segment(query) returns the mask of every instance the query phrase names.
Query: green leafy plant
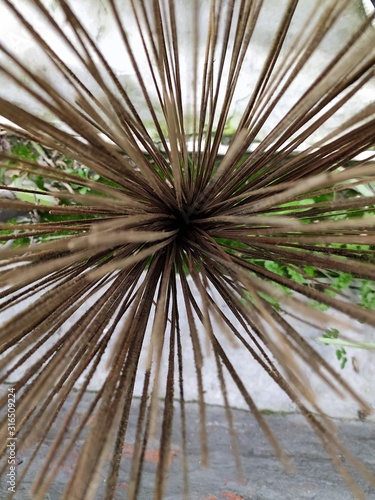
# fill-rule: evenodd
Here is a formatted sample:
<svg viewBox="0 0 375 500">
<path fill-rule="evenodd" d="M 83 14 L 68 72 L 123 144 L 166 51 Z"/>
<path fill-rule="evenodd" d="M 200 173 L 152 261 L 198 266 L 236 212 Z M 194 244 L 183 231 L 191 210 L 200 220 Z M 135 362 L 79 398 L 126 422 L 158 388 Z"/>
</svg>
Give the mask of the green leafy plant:
<svg viewBox="0 0 375 500">
<path fill-rule="evenodd" d="M 346 351 L 345 347 L 356 348 L 368 350 L 375 350 L 375 342 L 365 342 L 344 340 L 339 338 L 339 330 L 335 328 L 328 329 L 320 338 L 316 339 L 326 345 L 332 345 L 339 348 L 336 349 L 336 356 L 340 364 L 341 369 L 344 369 L 348 360 Z"/>
<path fill-rule="evenodd" d="M 333 329 L 330 329 L 325 332 L 320 340 L 327 345 L 329 345 L 331 340 L 334 339 L 338 339 L 339 335 L 339 330 L 335 328 L 331 328 Z M 341 348 L 336 349 L 336 356 L 340 364 L 341 369 L 344 369 L 348 359 L 347 360 L 347 355 L 346 351 L 343 347 L 339 347 Z M 326 340 L 329 339 L 329 341 Z"/>
</svg>

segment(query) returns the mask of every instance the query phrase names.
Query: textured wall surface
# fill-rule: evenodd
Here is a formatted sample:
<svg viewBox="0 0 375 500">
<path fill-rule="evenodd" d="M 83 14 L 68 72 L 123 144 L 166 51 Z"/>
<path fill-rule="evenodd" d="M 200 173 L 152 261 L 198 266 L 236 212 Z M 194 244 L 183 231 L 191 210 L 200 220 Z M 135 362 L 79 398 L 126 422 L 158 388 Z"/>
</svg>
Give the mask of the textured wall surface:
<svg viewBox="0 0 375 500">
<path fill-rule="evenodd" d="M 150 124 L 152 134 L 152 124 L 136 79 L 130 58 L 126 53 L 121 36 L 107 2 L 103 0 L 83 0 L 73 3 L 74 9 L 126 89 L 145 122 Z M 267 120 L 260 135 L 259 140 L 278 123 L 293 106 L 316 77 L 317 69 L 321 71 L 350 38 L 364 20 L 366 16 L 361 0 L 350 0 L 345 12 L 334 25 L 328 36 L 324 37 L 314 53 Z M 239 118 L 239 114 L 253 89 L 257 78 L 263 67 L 275 30 L 275 21 L 282 17 L 287 1 L 266 0 L 258 20 L 244 64 L 247 70 L 238 85 L 230 113 L 229 127 L 234 128 Z M 15 17 L 3 5 L 0 20 L 1 39 L 14 51 L 25 65 L 55 84 L 59 91 L 69 99 L 74 99 L 63 80 L 57 76 L 52 64 L 42 49 L 37 45 Z M 177 13 L 181 76 L 186 116 L 192 106 L 192 87 L 194 75 L 192 70 L 193 50 L 191 43 L 192 27 L 196 21 L 200 23 L 202 38 L 199 44 L 199 56 L 204 58 L 205 40 L 209 16 L 209 2 L 198 2 L 200 10 L 196 18 L 193 14 L 190 2 L 179 0 L 177 4 Z M 72 51 L 33 10 L 28 0 L 19 0 L 16 4 L 19 9 L 28 13 L 28 19 L 37 32 L 46 37 L 50 46 L 93 91 L 97 90 Z M 283 50 L 284 54 L 293 49 L 298 53 L 297 36 L 300 31 L 307 32 L 313 28 L 323 3 L 300 0 L 292 21 Z M 358 94 L 338 111 L 314 137 L 319 138 L 324 131 L 331 130 L 372 101 L 375 90 L 375 81 L 370 81 Z M 139 68 L 146 80 L 151 77 L 141 39 L 135 28 L 135 19 L 128 1 L 121 2 L 120 12 L 125 20 L 127 34 Z M 48 112 L 35 103 L 30 95 L 17 93 L 8 77 L 0 72 L 0 96 L 5 96 L 39 111 L 42 116 L 52 119 Z M 55 19 L 78 49 L 79 45 L 54 0 L 45 0 L 45 4 L 49 7 Z M 0 63 L 15 68 L 15 64 L 11 62 L 0 51 Z M 366 34 L 362 42 L 365 47 L 374 42 Z M 229 67 L 227 63 L 223 75 L 223 81 Z M 159 109 L 155 96 L 155 108 Z M 344 57 L 342 64 L 347 64 Z"/>
</svg>

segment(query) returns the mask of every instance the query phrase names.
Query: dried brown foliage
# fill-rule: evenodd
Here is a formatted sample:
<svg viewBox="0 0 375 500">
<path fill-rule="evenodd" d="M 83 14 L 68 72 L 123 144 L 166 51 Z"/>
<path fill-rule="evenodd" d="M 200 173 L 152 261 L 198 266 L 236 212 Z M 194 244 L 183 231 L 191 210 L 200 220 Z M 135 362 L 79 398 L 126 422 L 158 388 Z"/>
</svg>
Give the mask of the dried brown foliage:
<svg viewBox="0 0 375 500">
<path fill-rule="evenodd" d="M 272 272 L 255 263 L 257 259 L 286 263 L 301 271 L 306 264 L 330 273 L 344 271 L 362 279 L 375 280 L 374 251 L 342 249 L 331 244 L 375 243 L 374 218 L 332 220 L 331 213 L 348 213 L 374 204 L 374 197 L 336 197 L 334 201 L 283 209 L 283 204 L 371 182 L 375 179 L 373 158 L 350 163 L 351 159 L 375 145 L 375 105 L 368 105 L 319 136 L 320 128 L 356 96 L 375 74 L 374 32 L 369 19 L 356 27 L 326 65 L 315 66 L 315 77 L 294 104 L 249 155 L 245 154 L 265 129 L 265 124 L 332 29 L 347 12 L 351 2 L 314 2 L 309 22 L 291 39 L 290 30 L 299 1 L 285 1 L 282 16 L 274 19 L 274 31 L 259 75 L 249 71 L 253 35 L 265 7 L 262 1 L 212 1 L 202 14 L 202 2 L 128 1 L 126 17 L 115 0 L 108 0 L 108 13 L 119 36 L 119 50 L 127 57 L 138 88 L 136 95 L 119 78 L 74 10 L 74 2 L 57 2 L 67 21 L 64 30 L 39 0 L 31 2 L 75 62 L 74 69 L 23 16 L 15 1 L 2 0 L 0 5 L 11 10 L 49 60 L 51 77 L 46 79 L 2 43 L 1 71 L 10 83 L 40 105 L 45 115 L 0 97 L 0 114 L 15 125 L 9 127 L 40 143 L 82 163 L 110 182 L 80 179 L 80 184 L 92 190 L 87 196 L 63 190 L 53 195 L 66 203 L 32 208 L 61 216 L 59 220 L 12 226 L 27 236 L 51 235 L 51 240 L 28 246 L 4 246 L 0 253 L 1 311 L 17 311 L 1 328 L 1 382 L 8 380 L 16 369 L 25 367 L 17 382 L 18 446 L 33 437 L 36 453 L 81 374 L 86 376 L 34 486 L 34 498 L 44 498 L 57 470 L 82 430 L 79 426 L 66 438 L 78 405 L 108 345 L 112 346 L 111 362 L 94 404 L 83 418 L 92 420 L 76 467 L 63 498 L 93 498 L 107 455 L 112 455 L 106 498 L 114 495 L 137 372 L 144 375 L 137 440 L 129 482 L 129 499 L 138 496 L 146 444 L 152 434 L 160 391 L 166 394 L 161 416 L 160 460 L 155 483 L 155 498 L 163 498 L 171 440 L 174 398 L 180 399 L 183 455 L 186 449 L 182 335 L 189 336 L 194 355 L 201 421 L 202 461 L 208 458 L 203 369 L 206 343 L 213 351 L 235 452 L 236 440 L 226 388 L 227 375 L 232 378 L 280 459 L 287 463 L 282 450 L 252 399 L 247 381 L 240 379 L 212 324 L 214 318 L 241 346 L 243 356 L 255 358 L 304 414 L 355 494 L 362 495 L 339 456 L 375 485 L 375 477 L 339 443 L 332 423 L 321 414 L 313 390 L 299 368 L 302 361 L 332 389 L 354 400 L 366 413 L 371 409 L 325 361 L 264 296 L 271 296 L 306 320 L 325 325 L 328 315 L 307 305 L 306 298 L 315 300 L 374 327 L 375 313 L 308 285 Z M 235 93 L 241 79 L 253 79 L 252 93 L 245 99 L 237 129 L 224 156 L 219 154 Z M 20 170 L 68 185 L 78 178 L 50 165 L 17 160 Z M 180 32 L 187 23 L 191 53 L 182 54 Z M 0 205 L 30 211 L 30 203 L 0 199 Z M 226 303 L 230 316 L 220 310 L 213 299 L 214 292 Z M 288 296 L 273 283 L 283 284 L 296 294 Z M 9 168 L 9 154 L 1 153 L 2 168 Z M 168 363 L 166 380 L 159 375 L 161 363 Z M 196 331 L 199 321 L 205 326 L 205 340 Z M 181 309 L 187 312 L 188 325 L 180 324 Z M 186 461 L 184 462 L 184 492 L 188 495 Z M 147 363 L 140 363 L 141 352 L 146 352 Z M 47 469 L 51 459 L 58 465 L 51 470 Z M 150 337 L 146 328 L 152 317 Z M 1 436 L 6 434 L 5 416 Z M 176 295 L 179 282 L 183 294 Z"/>
</svg>

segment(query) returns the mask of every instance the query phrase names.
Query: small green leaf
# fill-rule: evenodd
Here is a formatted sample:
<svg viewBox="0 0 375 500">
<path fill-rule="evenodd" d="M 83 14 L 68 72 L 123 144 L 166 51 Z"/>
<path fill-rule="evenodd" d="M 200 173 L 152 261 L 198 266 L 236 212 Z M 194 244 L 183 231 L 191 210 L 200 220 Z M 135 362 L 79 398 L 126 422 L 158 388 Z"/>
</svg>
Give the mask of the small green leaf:
<svg viewBox="0 0 375 500">
<path fill-rule="evenodd" d="M 309 301 L 309 305 L 318 309 L 322 311 L 325 311 L 329 309 L 329 306 L 323 303 L 318 302 L 314 300 L 310 302 Z"/>
<path fill-rule="evenodd" d="M 274 261 L 266 260 L 264 262 L 264 266 L 267 270 L 275 273 L 276 274 L 283 276 L 285 275 L 285 266 Z"/>
<path fill-rule="evenodd" d="M 305 279 L 301 273 L 290 267 L 287 267 L 287 272 L 291 279 L 300 284 L 304 283 L 305 281 Z"/>
<path fill-rule="evenodd" d="M 306 274 L 311 277 L 314 277 L 315 273 L 315 268 L 312 266 L 304 266 L 304 268 L 303 268 Z"/>
</svg>

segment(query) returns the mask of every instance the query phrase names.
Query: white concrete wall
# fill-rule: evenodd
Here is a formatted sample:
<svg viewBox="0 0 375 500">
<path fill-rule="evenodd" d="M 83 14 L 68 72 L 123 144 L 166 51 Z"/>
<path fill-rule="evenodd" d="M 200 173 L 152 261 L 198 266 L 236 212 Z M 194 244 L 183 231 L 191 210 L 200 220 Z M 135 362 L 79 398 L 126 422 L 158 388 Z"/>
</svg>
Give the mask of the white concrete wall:
<svg viewBox="0 0 375 500">
<path fill-rule="evenodd" d="M 105 56 L 129 94 L 138 110 L 153 133 L 153 126 L 137 81 L 135 73 L 106 0 L 82 0 L 70 2 L 75 11 Z M 275 127 L 306 89 L 364 20 L 366 16 L 361 0 L 349 0 L 346 10 L 320 45 L 278 104 L 259 135 L 259 139 Z M 236 90 L 230 114 L 230 126 L 234 128 L 249 97 L 264 63 L 277 23 L 282 18 L 287 1 L 266 0 L 258 21 L 244 65 L 244 70 Z M 20 22 L 2 4 L 0 20 L 1 42 L 15 52 L 22 62 L 56 86 L 69 99 L 74 99 L 69 86 L 59 77 L 41 48 L 37 46 Z M 192 88 L 193 79 L 192 62 L 193 58 L 192 39 L 194 20 L 191 6 L 193 2 L 176 0 L 182 83 L 186 117 L 192 112 Z M 67 45 L 53 32 L 44 19 L 35 11 L 30 0 L 18 0 L 14 3 L 27 17 L 32 26 L 47 40 L 49 44 L 79 77 L 93 90 L 100 94 L 92 80 Z M 156 108 L 159 109 L 146 58 L 130 6 L 130 0 L 121 2 L 121 14 L 141 72 L 145 79 L 150 84 L 148 88 Z M 301 29 L 305 33 L 313 27 L 318 15 L 328 2 L 312 2 L 308 0 L 300 0 L 291 25 L 283 53 L 288 51 Z M 372 102 L 375 91 L 375 84 L 372 80 L 354 98 L 335 114 L 314 137 L 320 137 L 326 132 L 334 128 L 360 109 Z M 31 96 L 19 90 L 0 71 L 0 96 L 9 98 L 39 112 L 44 117 L 55 120 L 51 113 L 37 105 Z M 200 8 L 198 18 L 202 37 L 200 45 L 200 56 L 203 61 L 210 2 L 199 2 Z M 55 0 L 44 0 L 54 18 L 78 47 L 77 43 Z M 15 67 L 0 50 L 0 61 L 7 69 Z M 375 43 L 373 37 L 366 35 L 363 40 L 365 50 Z M 24 74 L 21 80 L 30 81 Z M 228 68 L 228 64 L 224 72 L 223 82 Z M 203 76 L 200 69 L 198 77 Z"/>
</svg>

